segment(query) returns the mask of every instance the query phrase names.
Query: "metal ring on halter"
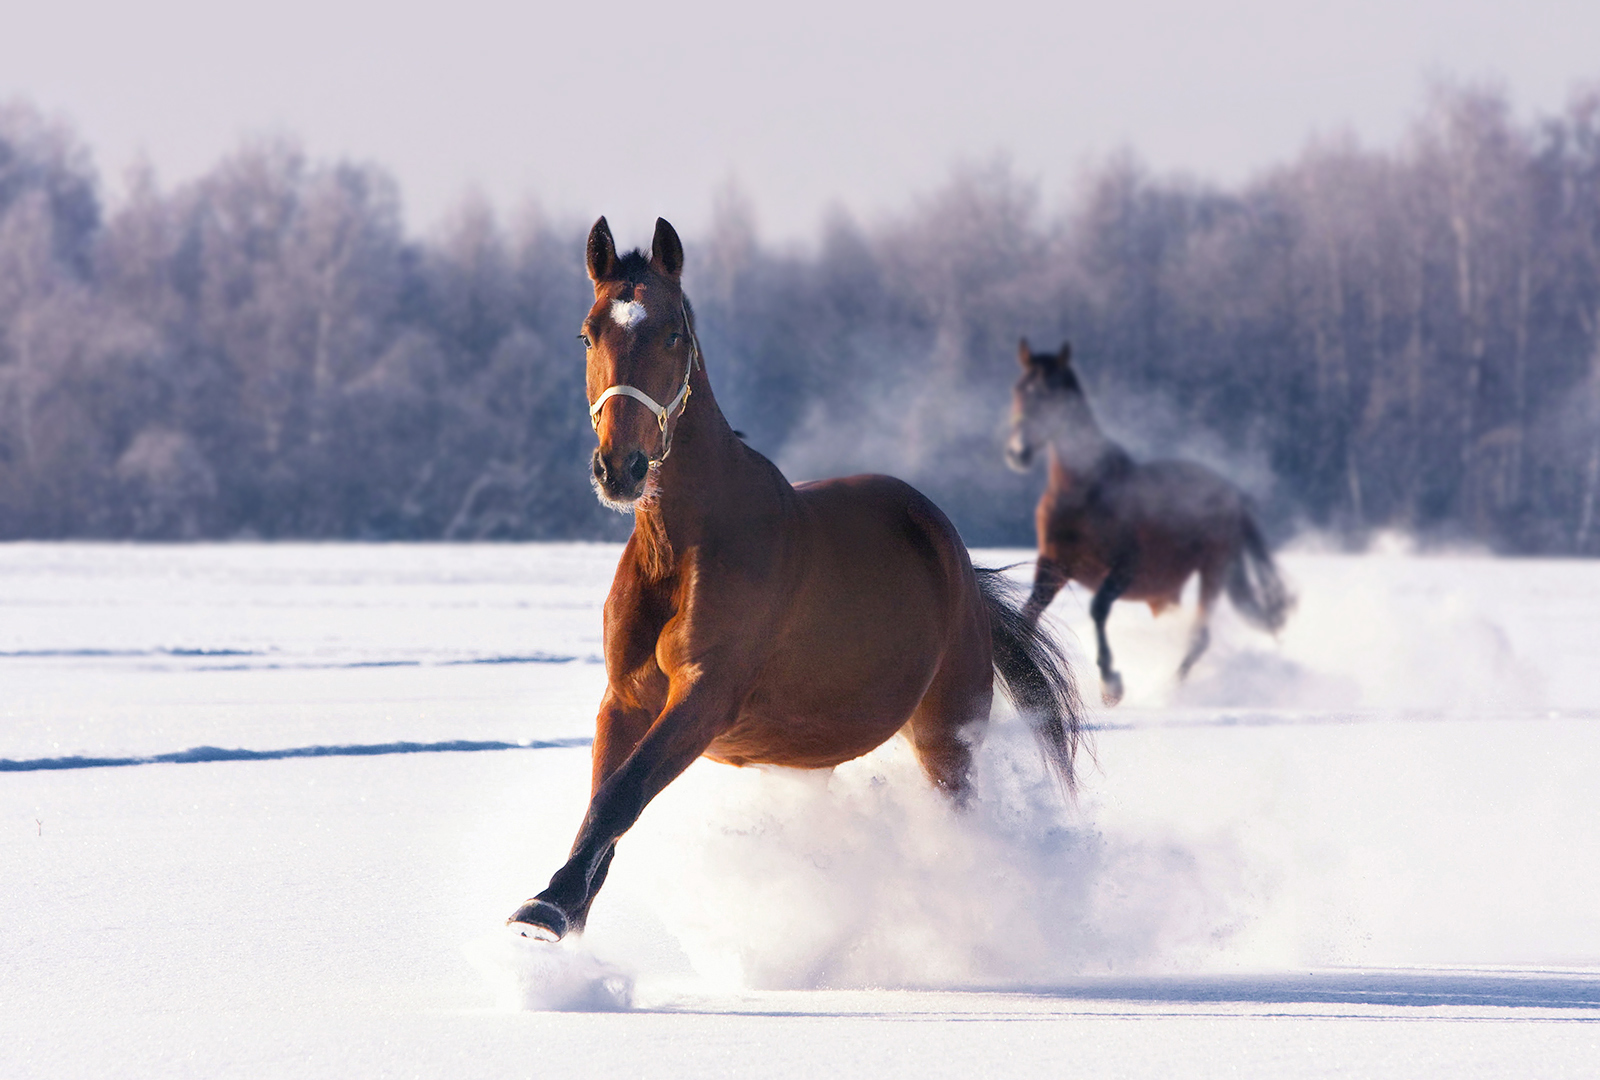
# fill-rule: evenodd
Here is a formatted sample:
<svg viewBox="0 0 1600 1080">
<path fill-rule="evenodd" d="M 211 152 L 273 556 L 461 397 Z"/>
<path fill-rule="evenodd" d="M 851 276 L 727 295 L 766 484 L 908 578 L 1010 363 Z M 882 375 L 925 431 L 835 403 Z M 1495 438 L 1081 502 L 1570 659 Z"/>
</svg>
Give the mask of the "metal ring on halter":
<svg viewBox="0 0 1600 1080">
<path fill-rule="evenodd" d="M 606 389 L 590 407 L 591 425 L 598 432 L 600 411 L 606 401 L 613 397 L 624 396 L 630 397 L 644 404 L 657 418 L 662 435 L 663 447 L 660 457 L 651 459 L 654 463 L 664 461 L 670 451 L 671 438 L 668 429 L 668 422 L 672 415 L 686 405 L 691 392 L 690 382 L 694 369 L 700 365 L 700 352 L 697 339 L 689 319 L 685 300 L 681 307 L 686 335 L 689 341 L 690 353 L 683 384 L 677 395 L 664 407 L 643 391 L 629 385 L 614 385 Z"/>
</svg>

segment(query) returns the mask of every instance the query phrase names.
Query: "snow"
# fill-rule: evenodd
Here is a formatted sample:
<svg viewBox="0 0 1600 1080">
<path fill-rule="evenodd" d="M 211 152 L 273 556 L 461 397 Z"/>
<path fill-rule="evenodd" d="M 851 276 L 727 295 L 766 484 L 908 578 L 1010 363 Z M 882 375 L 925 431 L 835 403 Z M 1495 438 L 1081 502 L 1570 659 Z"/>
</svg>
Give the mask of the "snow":
<svg viewBox="0 0 1600 1080">
<path fill-rule="evenodd" d="M 1017 718 L 999 709 L 981 752 L 977 805 L 957 816 L 929 790 L 901 742 L 826 775 L 694 765 L 624 839 L 584 940 L 553 948 L 509 936 L 499 923 L 561 863 L 588 794 L 587 750 L 539 745 L 587 737 L 601 689 L 599 609 L 618 551 L 610 546 L 0 545 L 0 769 L 0 1071 L 9 1076 L 545 1075 L 626 1076 L 990 1075 L 1223 1076 L 1592 1076 L 1600 1050 L 1600 816 L 1593 810 L 1600 755 L 1600 565 L 1458 556 L 1289 554 L 1283 561 L 1300 603 L 1279 642 L 1246 628 L 1224 605 L 1209 653 L 1186 686 L 1173 683 L 1188 619 L 1118 604 L 1109 629 L 1129 695 L 1117 710 L 1095 709 L 1095 754 L 1075 808 L 1055 799 Z M 71 757 L 146 757 L 206 746 L 262 752 L 463 742 L 519 748 L 45 769 L 28 765 Z M 1086 598 L 1070 591 L 1052 608 L 1093 699 Z M 980 552 L 989 565 L 1027 560 L 1027 552 Z"/>
</svg>

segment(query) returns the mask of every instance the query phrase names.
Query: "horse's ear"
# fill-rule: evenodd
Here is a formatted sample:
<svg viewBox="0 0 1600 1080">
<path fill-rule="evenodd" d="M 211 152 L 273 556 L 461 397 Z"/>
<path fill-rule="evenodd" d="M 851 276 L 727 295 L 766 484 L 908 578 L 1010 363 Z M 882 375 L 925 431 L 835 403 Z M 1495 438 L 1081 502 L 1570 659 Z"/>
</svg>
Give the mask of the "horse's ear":
<svg viewBox="0 0 1600 1080">
<path fill-rule="evenodd" d="M 1018 360 L 1021 367 L 1026 370 L 1031 366 L 1032 356 L 1032 352 L 1027 338 L 1024 337 L 1019 340 L 1018 353 Z"/>
<path fill-rule="evenodd" d="M 614 274 L 618 260 L 614 240 L 605 217 L 601 216 L 595 223 L 588 237 L 586 259 L 588 273 L 592 281 L 597 284 L 610 279 Z"/>
<path fill-rule="evenodd" d="M 658 217 L 652 243 L 651 264 L 656 271 L 671 279 L 676 279 L 681 275 L 684 259 L 683 247 L 676 231 L 665 219 Z"/>
<path fill-rule="evenodd" d="M 1072 354 L 1070 342 L 1064 341 L 1058 355 L 1058 363 L 1061 368 L 1066 368 L 1070 366 Z"/>
</svg>

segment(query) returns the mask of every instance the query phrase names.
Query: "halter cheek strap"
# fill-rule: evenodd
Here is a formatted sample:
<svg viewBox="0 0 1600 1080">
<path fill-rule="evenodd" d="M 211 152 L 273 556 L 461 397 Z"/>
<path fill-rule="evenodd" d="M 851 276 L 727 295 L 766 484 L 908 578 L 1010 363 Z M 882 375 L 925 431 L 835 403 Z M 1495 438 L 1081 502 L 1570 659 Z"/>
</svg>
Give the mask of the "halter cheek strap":
<svg viewBox="0 0 1600 1080">
<path fill-rule="evenodd" d="M 663 446 L 661 455 L 653 461 L 664 461 L 670 451 L 671 438 L 668 429 L 668 421 L 685 406 L 691 393 L 690 382 L 694 369 L 701 364 L 698 342 L 685 308 L 681 309 L 690 348 L 689 360 L 682 385 L 676 396 L 664 407 L 642 390 L 629 385 L 614 385 L 605 389 L 590 407 L 591 425 L 597 432 L 602 407 L 609 399 L 619 396 L 630 397 L 644 404 L 657 418 L 662 435 Z"/>
</svg>

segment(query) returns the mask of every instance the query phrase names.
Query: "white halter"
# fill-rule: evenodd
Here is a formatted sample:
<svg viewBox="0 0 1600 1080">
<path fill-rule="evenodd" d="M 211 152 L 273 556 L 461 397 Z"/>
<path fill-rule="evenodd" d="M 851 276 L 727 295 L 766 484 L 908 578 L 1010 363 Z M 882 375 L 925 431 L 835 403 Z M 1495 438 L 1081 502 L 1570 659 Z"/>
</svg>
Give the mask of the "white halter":
<svg viewBox="0 0 1600 1080">
<path fill-rule="evenodd" d="M 597 432 L 602 407 L 611 397 L 622 396 L 630 397 L 645 405 L 657 418 L 662 435 L 662 453 L 654 461 L 664 461 L 670 451 L 669 419 L 685 407 L 691 392 L 690 382 L 694 369 L 701 364 L 698 342 L 684 304 L 681 308 L 690 348 L 689 359 L 682 385 L 678 393 L 666 406 L 662 406 L 646 393 L 631 385 L 614 385 L 605 389 L 590 407 L 591 425 Z"/>
</svg>

